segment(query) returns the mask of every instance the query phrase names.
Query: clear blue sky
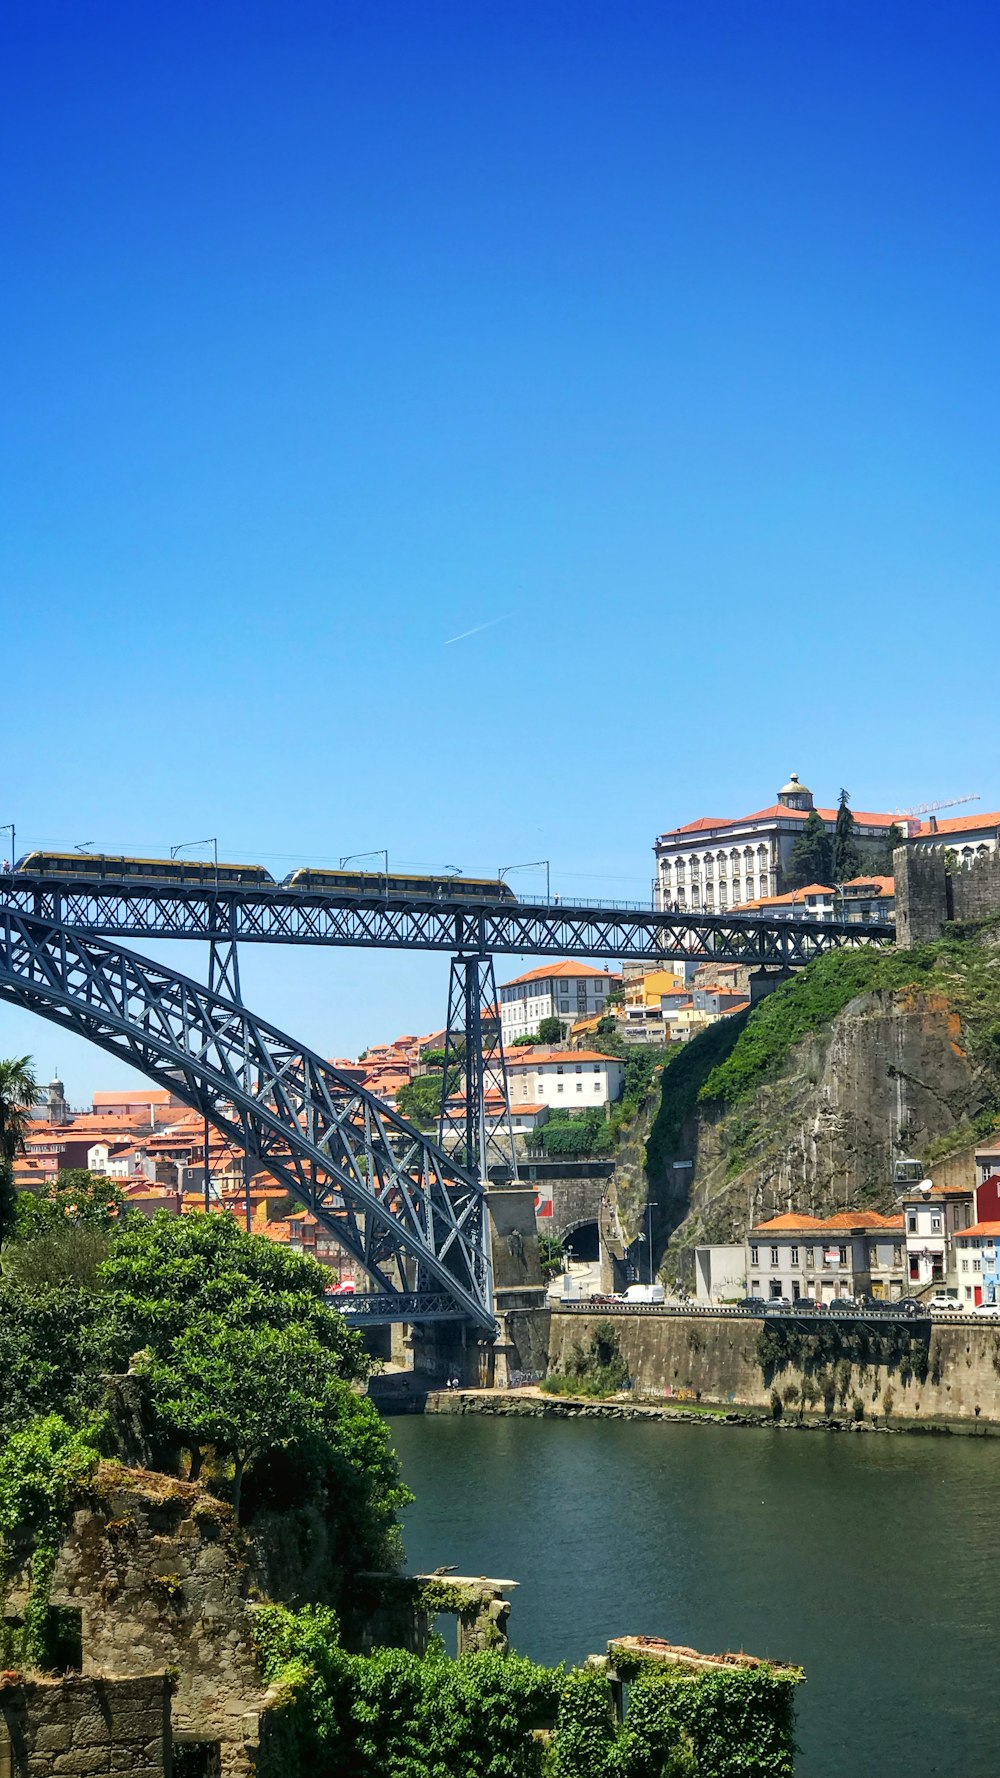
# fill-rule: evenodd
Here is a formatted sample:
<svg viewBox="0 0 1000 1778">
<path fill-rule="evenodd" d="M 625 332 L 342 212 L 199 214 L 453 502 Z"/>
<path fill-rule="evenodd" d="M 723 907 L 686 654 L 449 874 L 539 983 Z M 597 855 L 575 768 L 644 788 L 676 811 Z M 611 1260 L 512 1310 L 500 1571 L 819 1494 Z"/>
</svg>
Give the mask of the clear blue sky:
<svg viewBox="0 0 1000 1778">
<path fill-rule="evenodd" d="M 2 198 L 0 497 L 2 807 L 24 844 L 155 850 L 213 833 L 223 854 L 287 865 L 385 845 L 396 862 L 479 871 L 547 855 L 563 893 L 631 896 L 648 891 L 653 834 L 684 819 L 760 807 L 793 768 L 827 801 L 845 784 L 859 807 L 894 807 L 968 791 L 1000 804 L 989 665 L 998 644 L 999 18 L 994 4 L 485 0 L 289 0 L 289 4 L 11 0 L 0 42 Z M 277 952 L 247 959 L 247 998 L 328 1055 L 440 1020 L 447 979 L 441 959 Z M 122 1073 L 41 1023 L 0 1011 L 0 1053 L 30 1048 L 44 1074 L 58 1061 L 75 1099 Z"/>
</svg>

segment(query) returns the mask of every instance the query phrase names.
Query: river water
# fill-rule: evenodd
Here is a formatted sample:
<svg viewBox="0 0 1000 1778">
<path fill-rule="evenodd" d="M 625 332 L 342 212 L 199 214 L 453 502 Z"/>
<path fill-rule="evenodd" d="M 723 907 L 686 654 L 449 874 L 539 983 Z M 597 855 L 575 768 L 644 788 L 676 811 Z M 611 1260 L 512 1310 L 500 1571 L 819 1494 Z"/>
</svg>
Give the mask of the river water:
<svg viewBox="0 0 1000 1778">
<path fill-rule="evenodd" d="M 403 1521 L 409 1567 L 421 1572 L 449 1562 L 461 1573 L 516 1579 L 510 1633 L 517 1650 L 546 1663 L 578 1661 L 620 1633 L 650 1633 L 709 1651 L 739 1649 L 803 1664 L 808 1682 L 797 1693 L 801 1778 L 996 1778 L 1000 1771 L 999 1605 L 998 1594 L 1000 1440 L 838 1434 L 726 1427 L 416 1415 L 389 1422 L 406 1480 L 417 1497 Z"/>
</svg>

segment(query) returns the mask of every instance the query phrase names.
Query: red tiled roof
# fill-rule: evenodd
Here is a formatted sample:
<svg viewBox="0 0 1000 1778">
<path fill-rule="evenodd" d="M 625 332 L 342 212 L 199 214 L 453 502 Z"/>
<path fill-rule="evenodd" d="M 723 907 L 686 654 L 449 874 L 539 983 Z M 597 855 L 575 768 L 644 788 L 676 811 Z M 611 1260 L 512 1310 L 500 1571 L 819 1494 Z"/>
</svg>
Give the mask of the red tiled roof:
<svg viewBox="0 0 1000 1778">
<path fill-rule="evenodd" d="M 957 1239 L 974 1238 L 984 1238 L 995 1239 L 1000 1237 L 1000 1222 L 992 1221 L 981 1221 L 966 1229 L 954 1231 Z"/>
</svg>

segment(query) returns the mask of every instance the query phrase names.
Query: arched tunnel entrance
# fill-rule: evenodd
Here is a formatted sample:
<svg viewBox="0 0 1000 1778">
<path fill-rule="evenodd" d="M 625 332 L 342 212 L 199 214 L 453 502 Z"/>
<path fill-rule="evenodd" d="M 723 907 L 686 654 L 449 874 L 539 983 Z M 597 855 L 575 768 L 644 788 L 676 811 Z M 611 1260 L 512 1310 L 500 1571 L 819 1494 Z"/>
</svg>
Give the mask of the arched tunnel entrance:
<svg viewBox="0 0 1000 1778">
<path fill-rule="evenodd" d="M 586 1219 L 572 1224 L 563 1232 L 562 1241 L 566 1269 L 583 1296 L 599 1293 L 601 1289 L 600 1239 L 597 1219 Z"/>
</svg>

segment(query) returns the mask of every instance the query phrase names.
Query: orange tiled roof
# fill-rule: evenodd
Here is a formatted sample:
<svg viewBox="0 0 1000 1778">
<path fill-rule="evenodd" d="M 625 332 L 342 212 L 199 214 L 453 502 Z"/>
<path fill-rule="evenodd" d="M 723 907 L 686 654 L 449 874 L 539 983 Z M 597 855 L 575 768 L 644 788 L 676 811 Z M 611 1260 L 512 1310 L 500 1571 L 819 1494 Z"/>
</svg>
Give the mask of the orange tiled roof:
<svg viewBox="0 0 1000 1778">
<path fill-rule="evenodd" d="M 586 964 L 573 961 L 560 961 L 528 972 L 501 985 L 507 987 L 550 978 L 583 977 L 603 977 L 610 981 L 616 981 L 620 979 L 617 974 L 595 968 Z"/>
<path fill-rule="evenodd" d="M 838 1213 L 829 1218 L 819 1218 L 803 1213 L 787 1212 L 755 1226 L 751 1232 L 755 1234 L 786 1231 L 845 1232 L 851 1229 L 881 1229 L 897 1231 L 903 1230 L 904 1222 L 902 1215 L 885 1216 L 875 1211 L 859 1210 Z"/>
<path fill-rule="evenodd" d="M 519 1046 L 519 1053 L 515 1060 L 509 1054 L 506 1059 L 508 1069 L 515 1067 L 523 1067 L 556 1062 L 569 1063 L 576 1063 L 588 1061 L 606 1063 L 620 1061 L 617 1057 L 610 1057 L 600 1052 L 585 1050 L 572 1050 L 538 1049 Z"/>
<path fill-rule="evenodd" d="M 921 822 L 915 837 L 927 837 L 935 834 L 958 834 L 996 828 L 1000 828 L 1000 812 L 987 812 L 974 817 L 966 816 L 937 821 L 933 824 L 929 821 Z"/>
<path fill-rule="evenodd" d="M 974 1238 L 984 1238 L 995 1239 L 1000 1237 L 1000 1222 L 992 1221 L 979 1221 L 968 1229 L 954 1231 L 957 1239 Z"/>
</svg>

